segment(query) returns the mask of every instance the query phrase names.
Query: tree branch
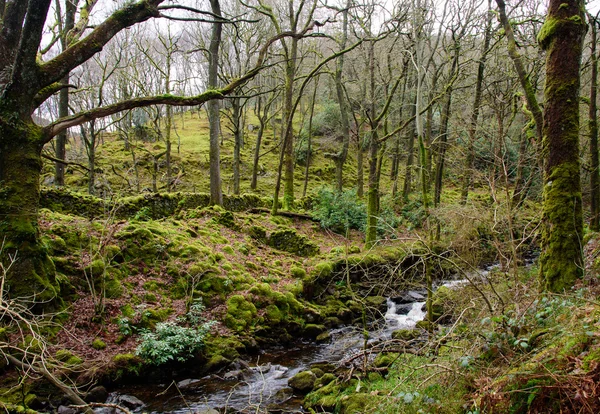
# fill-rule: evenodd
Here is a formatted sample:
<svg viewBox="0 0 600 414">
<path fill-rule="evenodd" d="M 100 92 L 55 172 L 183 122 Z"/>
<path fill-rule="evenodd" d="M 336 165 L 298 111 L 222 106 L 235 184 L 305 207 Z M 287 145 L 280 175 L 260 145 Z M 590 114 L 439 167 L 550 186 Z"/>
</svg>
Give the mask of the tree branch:
<svg viewBox="0 0 600 414">
<path fill-rule="evenodd" d="M 115 12 L 83 39 L 74 43 L 63 52 L 51 60 L 41 65 L 40 70 L 40 79 L 41 87 L 47 86 L 61 79 L 75 68 L 83 63 L 102 50 L 105 45 L 118 33 L 122 30 L 133 25 L 147 20 L 153 17 L 158 17 L 160 14 L 157 6 L 165 0 L 141 0 L 136 3 L 130 4 Z"/>
<path fill-rule="evenodd" d="M 255 66 L 239 78 L 233 80 L 221 89 L 208 90 L 198 95 L 190 97 L 178 96 L 168 94 L 155 96 L 135 98 L 127 100 L 110 105 L 96 108 L 66 117 L 59 119 L 53 123 L 44 128 L 44 143 L 48 142 L 55 136 L 61 132 L 71 127 L 79 125 L 92 120 L 108 116 L 126 110 L 160 104 L 178 106 L 194 106 L 199 105 L 214 99 L 221 99 L 230 94 L 239 87 L 257 75 L 263 67 L 264 61 L 266 60 L 269 47 L 275 42 L 286 37 L 292 37 L 301 38 L 305 36 L 307 32 L 315 26 L 321 26 L 322 23 L 315 21 L 300 33 L 290 32 L 289 31 L 280 33 L 268 40 L 260 51 Z M 343 51 L 345 53 L 358 45 L 356 43 L 353 47 Z"/>
</svg>

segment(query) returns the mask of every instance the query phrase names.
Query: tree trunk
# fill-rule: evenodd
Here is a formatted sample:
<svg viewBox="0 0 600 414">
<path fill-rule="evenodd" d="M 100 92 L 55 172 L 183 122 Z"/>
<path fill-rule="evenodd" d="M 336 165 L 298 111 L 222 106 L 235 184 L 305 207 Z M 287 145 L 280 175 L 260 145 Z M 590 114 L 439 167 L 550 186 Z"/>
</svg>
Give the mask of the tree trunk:
<svg viewBox="0 0 600 414">
<path fill-rule="evenodd" d="M 362 140 L 360 136 L 360 131 L 357 131 L 357 149 L 356 147 L 357 153 L 357 196 L 361 199 L 364 195 L 364 156 L 363 149 Z"/>
<path fill-rule="evenodd" d="M 479 60 L 478 69 L 475 88 L 475 92 L 468 132 L 468 146 L 465 159 L 465 168 L 462 181 L 461 204 L 465 204 L 468 198 L 469 191 L 472 184 L 474 156 L 475 154 L 475 143 L 478 119 L 481 103 L 483 79 L 487 57 L 490 46 L 491 37 L 492 33 L 491 29 L 492 23 L 491 0 L 488 0 L 488 13 L 484 37 L 484 42 L 482 46 L 481 56 Z"/>
<path fill-rule="evenodd" d="M 256 114 L 259 120 L 259 128 L 257 134 L 253 160 L 253 165 L 251 183 L 251 189 L 256 191 L 257 185 L 258 168 L 260 155 L 260 150 L 262 142 L 262 137 L 266 126 L 267 114 L 267 108 L 265 108 L 264 114 L 261 114 L 262 101 L 262 97 L 259 96 L 257 99 L 257 105 Z"/>
<path fill-rule="evenodd" d="M 542 253 L 540 257 L 540 274 L 544 287 L 549 291 L 560 292 L 571 287 L 583 274 L 583 228 L 580 175 L 579 146 L 579 109 L 580 71 L 583 40 L 587 26 L 585 21 L 584 4 L 583 0 L 550 0 L 547 18 L 538 35 L 538 41 L 547 54 L 543 136 L 544 172 L 542 238 Z"/>
<path fill-rule="evenodd" d="M 285 133 L 283 144 L 284 156 L 284 183 L 283 208 L 291 211 L 294 207 L 294 148 L 293 125 L 291 121 L 294 116 L 293 105 L 294 83 L 296 70 L 298 47 L 298 38 L 293 38 L 290 43 L 290 56 L 286 63 L 285 95 L 284 114 L 283 119 L 286 124 Z"/>
<path fill-rule="evenodd" d="M 369 64 L 370 86 L 370 106 L 369 110 L 371 119 L 371 133 L 369 147 L 369 168 L 367 202 L 367 220 L 365 244 L 367 248 L 373 247 L 377 240 L 377 225 L 379 213 L 379 183 L 377 171 L 378 169 L 378 162 L 379 146 L 377 130 L 378 125 L 374 121 L 376 116 L 375 111 L 376 107 L 375 102 L 375 76 L 374 41 L 369 42 Z"/>
<path fill-rule="evenodd" d="M 31 119 L 21 119 L 18 111 L 8 111 L 4 108 L 0 123 L 0 237 L 0 260 L 5 267 L 9 264 L 11 257 L 15 257 L 16 261 L 7 273 L 6 290 L 11 298 L 24 298 L 31 300 L 31 295 L 35 294 L 35 301 L 39 303 L 50 300 L 56 297 L 58 289 L 55 279 L 55 268 L 41 243 L 38 225 L 38 216 L 40 193 L 40 177 L 42 165 L 41 152 L 43 143 L 41 128 L 35 125 Z"/>
<path fill-rule="evenodd" d="M 67 1 L 65 5 L 65 15 L 64 26 L 62 27 L 61 44 L 63 52 L 68 48 L 70 41 L 68 37 L 69 32 L 74 26 L 75 15 L 77 10 L 77 3 L 72 1 Z M 58 115 L 60 119 L 69 115 L 69 89 L 65 87 L 59 92 Z M 60 160 L 66 160 L 66 152 L 67 130 L 56 137 L 55 150 L 55 157 Z M 58 186 L 64 186 L 65 163 L 55 162 L 55 184 Z M 65 85 L 69 85 L 69 73 L 60 81 Z"/>
<path fill-rule="evenodd" d="M 405 170 L 405 178 L 403 188 L 403 199 L 405 203 L 408 202 L 409 195 L 411 191 L 412 181 L 412 172 L 414 160 L 414 152 L 415 132 L 416 126 L 414 120 L 408 129 L 407 135 L 408 143 L 407 154 L 407 158 Z M 411 111 L 410 118 L 414 117 L 416 112 L 416 107 L 414 103 L 411 107 Z"/>
<path fill-rule="evenodd" d="M 600 231 L 600 168 L 598 140 L 597 102 L 598 57 L 596 48 L 597 36 L 597 20 L 589 15 L 592 30 L 591 51 L 591 85 L 590 94 L 589 117 L 590 151 L 590 158 L 591 174 L 590 172 L 591 212 L 590 229 L 596 231 Z"/>
<path fill-rule="evenodd" d="M 232 99 L 232 107 L 233 111 L 232 116 L 233 123 L 234 141 L 233 166 L 233 193 L 237 195 L 240 193 L 240 161 L 241 155 L 240 155 L 242 144 L 241 111 L 240 99 L 236 97 Z"/>
<path fill-rule="evenodd" d="M 340 55 L 337 59 L 336 69 L 334 78 L 336 89 L 336 96 L 340 110 L 341 131 L 340 132 L 342 141 L 341 146 L 341 150 L 337 153 L 335 158 L 336 172 L 336 183 L 337 191 L 341 193 L 343 189 L 343 167 L 346 161 L 348 153 L 350 136 L 350 131 L 348 113 L 348 106 L 344 90 L 342 78 L 343 72 L 344 55 Z M 346 7 L 343 11 L 342 39 L 340 43 L 340 50 L 344 50 L 346 46 L 348 34 L 348 12 L 351 6 L 350 0 L 348 0 Z"/>
<path fill-rule="evenodd" d="M 208 108 L 209 128 L 209 137 L 210 147 L 209 152 L 210 174 L 210 183 L 211 205 L 223 205 L 220 171 L 220 148 L 219 144 L 220 128 L 220 115 L 219 111 L 220 103 L 218 100 L 212 100 L 207 103 Z M 215 89 L 218 87 L 219 51 L 222 29 L 222 23 L 218 20 L 212 23 L 212 27 L 211 38 L 209 48 L 209 64 L 208 85 L 209 89 Z M 221 15 L 219 0 L 210 0 L 211 8 L 213 15 L 220 17 Z"/>
<path fill-rule="evenodd" d="M 303 191 L 303 197 L 306 197 L 308 183 L 309 181 L 309 171 L 311 162 L 312 154 L 312 125 L 313 121 L 316 96 L 318 89 L 319 77 L 317 76 L 314 81 L 314 87 L 311 99 L 309 113 L 308 133 L 307 140 L 307 152 L 305 169 L 305 173 Z"/>
</svg>

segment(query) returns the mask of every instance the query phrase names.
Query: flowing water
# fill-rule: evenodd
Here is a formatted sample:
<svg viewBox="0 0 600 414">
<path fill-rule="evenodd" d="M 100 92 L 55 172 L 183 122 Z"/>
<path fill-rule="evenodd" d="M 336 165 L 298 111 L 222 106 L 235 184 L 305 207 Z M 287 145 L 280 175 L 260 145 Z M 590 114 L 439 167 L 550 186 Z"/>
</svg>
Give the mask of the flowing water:
<svg viewBox="0 0 600 414">
<path fill-rule="evenodd" d="M 344 327 L 330 331 L 331 339 L 327 344 L 304 343 L 300 341 L 292 348 L 273 348 L 266 350 L 253 360 L 222 375 L 212 375 L 199 379 L 190 379 L 171 384 L 153 385 L 149 384 L 128 387 L 120 389 L 118 394 L 112 394 L 110 402 L 117 402 L 120 395 L 126 394 L 135 396 L 146 404 L 139 412 L 160 413 L 215 413 L 211 409 L 234 412 L 262 413 L 266 412 L 279 413 L 303 413 L 301 405 L 302 397 L 294 394 L 287 384 L 289 379 L 299 372 L 310 368 L 313 363 L 320 362 L 338 363 L 364 346 L 364 337 L 361 329 L 354 327 Z M 392 331 L 399 329 L 413 329 L 417 322 L 424 319 L 425 292 L 420 291 L 408 291 L 401 297 L 387 299 L 388 308 L 382 323 L 377 324 L 369 333 L 369 342 L 389 339 Z M 450 287 L 464 283 L 464 281 L 454 281 L 443 284 Z"/>
</svg>

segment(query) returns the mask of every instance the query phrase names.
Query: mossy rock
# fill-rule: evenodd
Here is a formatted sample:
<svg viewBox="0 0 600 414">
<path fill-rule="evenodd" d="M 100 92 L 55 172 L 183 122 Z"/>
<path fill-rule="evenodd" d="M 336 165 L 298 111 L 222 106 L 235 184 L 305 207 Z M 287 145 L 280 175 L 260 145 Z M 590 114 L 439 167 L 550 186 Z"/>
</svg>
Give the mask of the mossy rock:
<svg viewBox="0 0 600 414">
<path fill-rule="evenodd" d="M 332 381 L 318 389 L 315 387 L 313 391 L 307 395 L 303 402 L 303 404 L 306 408 L 315 410 L 321 412 L 333 412 L 337 405 L 341 389 L 341 387 L 334 379 Z"/>
<path fill-rule="evenodd" d="M 218 354 L 210 357 L 210 358 L 203 367 L 206 372 L 213 372 L 225 367 L 229 365 L 233 361 L 222 355 Z"/>
<path fill-rule="evenodd" d="M 318 376 L 317 380 L 316 380 L 314 385 L 314 389 L 317 389 L 329 384 L 337 379 L 337 378 L 334 374 L 330 373 L 324 373 L 320 376 Z M 311 368 L 312 371 L 319 370 L 319 368 Z"/>
<path fill-rule="evenodd" d="M 232 295 L 227 302 L 227 313 L 224 320 L 226 326 L 237 332 L 241 332 L 252 326 L 254 319 L 257 315 L 257 310 L 255 306 L 242 295 Z"/>
<path fill-rule="evenodd" d="M 306 324 L 304 328 L 304 335 L 308 337 L 308 338 L 315 339 L 320 335 L 327 331 L 325 327 L 326 326 L 315 324 Z"/>
<path fill-rule="evenodd" d="M 302 279 L 306 277 L 306 272 L 303 268 L 295 266 L 292 266 L 290 269 L 291 276 L 294 278 L 298 279 Z"/>
<path fill-rule="evenodd" d="M 433 330 L 435 324 L 430 321 L 426 320 L 421 320 L 416 323 L 416 328 L 417 328 L 429 331 Z"/>
<path fill-rule="evenodd" d="M 97 350 L 103 350 L 107 347 L 106 343 L 102 340 L 98 338 L 96 338 L 92 343 L 92 347 Z"/>
<path fill-rule="evenodd" d="M 124 354 L 118 354 L 113 357 L 112 362 L 114 369 L 115 374 L 114 375 L 117 380 L 126 374 L 138 376 L 143 365 L 143 360 L 139 356 L 129 353 Z"/>
<path fill-rule="evenodd" d="M 325 331 L 317 336 L 315 339 L 317 343 L 323 343 L 330 342 L 331 340 L 331 335 L 329 331 Z"/>
<path fill-rule="evenodd" d="M 140 321 L 136 326 L 136 327 L 144 329 L 151 329 L 151 330 L 155 328 L 156 323 L 165 321 L 174 310 L 171 308 L 155 308 L 151 309 L 147 309 L 143 311 Z"/>
<path fill-rule="evenodd" d="M 260 226 L 254 226 L 256 225 L 252 226 L 248 229 L 248 233 L 251 238 L 265 244 L 267 243 L 267 232 L 265 228 Z"/>
<path fill-rule="evenodd" d="M 288 228 L 272 232 L 268 240 L 268 245 L 276 249 L 284 251 L 304 257 L 310 257 L 319 253 L 319 247 L 306 236 L 299 234 L 293 229 Z"/>
<path fill-rule="evenodd" d="M 326 373 L 332 373 L 336 370 L 336 366 L 332 363 L 328 362 L 315 362 L 310 365 L 311 371 L 313 368 L 317 368 Z"/>
<path fill-rule="evenodd" d="M 401 329 L 393 331 L 391 335 L 392 339 L 398 340 L 409 341 L 417 338 L 421 335 L 420 334 L 418 330 L 410 329 Z"/>
<path fill-rule="evenodd" d="M 370 394 L 362 393 L 355 393 L 353 394 L 347 395 L 341 398 L 340 399 L 338 408 L 340 413 L 347 414 L 362 414 L 373 411 L 369 407 L 377 407 L 376 396 Z"/>
<path fill-rule="evenodd" d="M 311 391 L 314 387 L 317 376 L 313 372 L 309 370 L 300 372 L 288 380 L 288 385 L 296 391 L 302 393 L 307 393 Z"/>
<path fill-rule="evenodd" d="M 236 229 L 239 227 L 236 223 L 235 217 L 233 213 L 230 211 L 223 211 L 217 216 L 213 218 L 214 221 L 219 224 L 228 228 L 232 229 Z"/>
<path fill-rule="evenodd" d="M 394 353 L 386 353 L 384 354 L 378 354 L 375 358 L 373 362 L 373 365 L 378 368 L 389 367 L 391 366 L 398 357 L 398 354 Z"/>
<path fill-rule="evenodd" d="M 382 314 L 385 314 L 387 310 L 387 300 L 385 297 L 381 296 L 367 296 L 365 299 L 365 305 L 370 308 L 375 310 Z"/>
</svg>

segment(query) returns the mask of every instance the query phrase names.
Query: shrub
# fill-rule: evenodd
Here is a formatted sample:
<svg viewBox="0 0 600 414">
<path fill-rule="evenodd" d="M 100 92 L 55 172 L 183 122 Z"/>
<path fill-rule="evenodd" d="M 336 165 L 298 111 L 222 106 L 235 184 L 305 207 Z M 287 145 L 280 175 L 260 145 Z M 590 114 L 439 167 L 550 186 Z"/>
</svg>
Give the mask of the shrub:
<svg viewBox="0 0 600 414">
<path fill-rule="evenodd" d="M 154 365 L 160 365 L 172 361 L 184 362 L 190 358 L 204 346 L 204 341 L 214 321 L 204 322 L 201 319 L 200 314 L 203 309 L 202 305 L 198 300 L 191 305 L 186 318 L 192 327 L 181 326 L 174 322 L 162 322 L 157 324 L 155 331 L 143 330 L 140 332 L 141 341 L 136 350 L 136 354 L 148 362 Z"/>
<path fill-rule="evenodd" d="M 355 191 L 350 190 L 338 193 L 331 189 L 323 188 L 319 190 L 314 202 L 313 215 L 320 223 L 322 227 L 330 229 L 337 233 L 344 234 L 350 229 L 355 229 L 363 231 L 366 223 L 366 207 L 363 201 L 358 198 Z"/>
</svg>

